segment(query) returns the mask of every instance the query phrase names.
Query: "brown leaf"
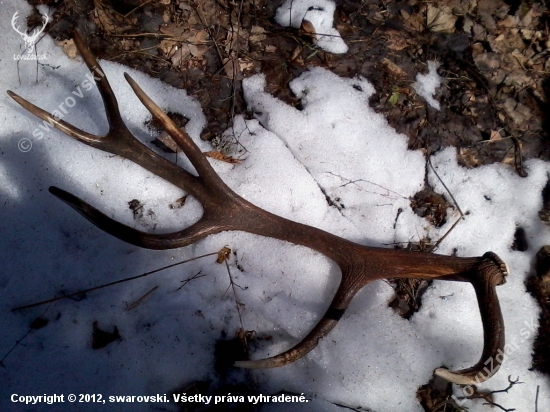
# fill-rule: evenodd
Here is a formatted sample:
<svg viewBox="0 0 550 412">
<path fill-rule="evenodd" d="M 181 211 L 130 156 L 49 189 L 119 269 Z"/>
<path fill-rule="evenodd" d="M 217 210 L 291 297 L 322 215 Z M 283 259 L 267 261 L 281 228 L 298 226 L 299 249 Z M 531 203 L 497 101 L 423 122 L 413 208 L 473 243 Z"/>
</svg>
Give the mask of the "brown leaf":
<svg viewBox="0 0 550 412">
<path fill-rule="evenodd" d="M 68 39 L 66 40 L 60 41 L 56 41 L 57 45 L 62 47 L 64 53 L 71 59 L 76 59 L 78 52 L 74 43 L 74 39 Z"/>
<path fill-rule="evenodd" d="M 427 13 L 427 26 L 431 31 L 436 32 L 453 33 L 455 29 L 455 24 L 458 18 L 452 14 L 452 10 L 449 6 L 435 7 L 430 4 L 429 3 Z"/>
<path fill-rule="evenodd" d="M 490 137 L 489 141 L 497 141 L 502 140 L 502 137 L 499 132 L 495 130 L 491 130 Z"/>
<path fill-rule="evenodd" d="M 404 36 L 403 33 L 396 30 L 388 30 L 386 34 L 387 36 L 388 48 L 392 50 L 399 51 L 404 49 L 410 46 L 409 36 Z"/>
<path fill-rule="evenodd" d="M 239 164 L 242 160 L 228 156 L 219 151 L 211 151 L 203 153 L 207 156 L 227 163 L 234 164 Z"/>
<path fill-rule="evenodd" d="M 407 77 L 407 73 L 396 64 L 387 58 L 383 58 L 380 62 L 380 64 L 384 66 L 387 70 L 391 74 L 396 77 Z"/>
<path fill-rule="evenodd" d="M 224 58 L 222 62 L 223 62 L 223 67 L 226 75 L 229 79 L 233 79 L 242 80 L 242 75 L 241 68 L 235 58 L 228 57 L 230 58 Z M 219 160 L 224 160 L 214 155 L 210 156 L 216 158 Z"/>
<path fill-rule="evenodd" d="M 265 29 L 260 26 L 253 26 L 250 32 L 249 41 L 252 43 L 259 43 L 268 37 L 266 34 Z"/>
<path fill-rule="evenodd" d="M 405 21 L 405 27 L 409 30 L 421 32 L 424 30 L 424 25 L 422 20 L 421 13 L 409 14 L 404 10 L 402 8 L 401 13 L 402 16 Z"/>
<path fill-rule="evenodd" d="M 294 50 L 290 58 L 291 61 L 293 61 L 297 59 L 300 55 L 302 51 L 302 47 L 301 46 L 297 46 Z"/>
<path fill-rule="evenodd" d="M 231 249 L 227 247 L 224 246 L 218 253 L 216 261 L 216 263 L 220 264 L 226 261 L 230 257 Z"/>
<path fill-rule="evenodd" d="M 313 42 L 315 43 L 317 38 L 316 36 L 316 32 L 315 28 L 311 22 L 309 20 L 303 19 L 300 28 L 299 33 L 300 35 L 309 39 Z"/>
</svg>

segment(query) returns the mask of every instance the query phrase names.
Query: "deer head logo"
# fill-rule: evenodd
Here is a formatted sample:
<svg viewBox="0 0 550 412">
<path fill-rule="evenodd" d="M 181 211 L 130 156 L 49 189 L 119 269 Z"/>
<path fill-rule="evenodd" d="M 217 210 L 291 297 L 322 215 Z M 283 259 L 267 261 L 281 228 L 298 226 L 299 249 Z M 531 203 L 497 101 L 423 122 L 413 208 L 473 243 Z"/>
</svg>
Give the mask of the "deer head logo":
<svg viewBox="0 0 550 412">
<path fill-rule="evenodd" d="M 47 13 L 42 16 L 43 24 L 41 28 L 36 28 L 29 33 L 20 30 L 20 26 L 16 23 L 19 16 L 19 11 L 16 11 L 13 16 L 11 21 L 12 27 L 15 31 L 21 35 L 25 43 L 25 51 L 31 51 L 34 47 L 39 36 L 44 30 L 49 21 L 49 17 Z"/>
</svg>

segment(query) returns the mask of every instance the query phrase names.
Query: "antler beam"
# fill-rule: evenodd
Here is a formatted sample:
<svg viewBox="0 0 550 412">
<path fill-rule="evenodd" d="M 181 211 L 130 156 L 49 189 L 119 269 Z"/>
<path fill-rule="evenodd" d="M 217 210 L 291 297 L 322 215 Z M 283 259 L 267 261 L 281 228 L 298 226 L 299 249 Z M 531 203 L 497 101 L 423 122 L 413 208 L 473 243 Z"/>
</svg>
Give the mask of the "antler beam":
<svg viewBox="0 0 550 412">
<path fill-rule="evenodd" d="M 402 277 L 470 282 L 475 290 L 483 324 L 484 348 L 479 362 L 471 368 L 454 372 L 442 368 L 436 369 L 434 373 L 454 383 L 467 384 L 483 382 L 492 376 L 500 366 L 501 357 L 496 355 L 504 348 L 504 325 L 495 287 L 504 283 L 508 272 L 505 263 L 491 251 L 480 257 L 460 257 L 369 247 L 354 243 L 316 228 L 282 218 L 257 207 L 244 199 L 229 188 L 214 171 L 206 157 L 185 131 L 178 128 L 169 118 L 145 93 L 127 73 L 123 74 L 137 96 L 179 146 L 195 168 L 197 176 L 173 164 L 138 141 L 130 132 L 122 120 L 116 98 L 96 59 L 87 48 L 76 31 L 74 41 L 85 63 L 97 80 L 97 84 L 104 103 L 109 129 L 105 136 L 91 135 L 44 111 L 11 91 L 6 92 L 21 106 L 38 117 L 49 122 L 62 132 L 87 145 L 128 159 L 192 195 L 203 205 L 203 215 L 198 222 L 179 232 L 159 235 L 142 232 L 115 221 L 77 197 L 57 187 L 50 187 L 50 192 L 62 200 L 104 231 L 128 243 L 150 249 L 169 249 L 183 247 L 220 231 L 237 230 L 282 240 L 313 249 L 333 260 L 341 269 L 341 281 L 332 302 L 322 318 L 306 337 L 292 348 L 281 354 L 267 359 L 235 362 L 235 366 L 246 368 L 270 368 L 286 365 L 302 357 L 316 347 L 320 339 L 328 335 L 344 314 L 354 296 L 368 283 L 381 279 Z M 485 367 L 490 361 L 492 366 L 490 371 Z"/>
</svg>

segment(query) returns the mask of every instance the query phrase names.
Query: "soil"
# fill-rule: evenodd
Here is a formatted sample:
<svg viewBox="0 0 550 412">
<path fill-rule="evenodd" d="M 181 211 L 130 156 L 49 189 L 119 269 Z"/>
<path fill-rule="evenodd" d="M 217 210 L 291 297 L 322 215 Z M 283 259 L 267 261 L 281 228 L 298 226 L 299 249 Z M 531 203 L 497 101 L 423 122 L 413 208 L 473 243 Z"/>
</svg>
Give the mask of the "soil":
<svg viewBox="0 0 550 412">
<path fill-rule="evenodd" d="M 280 27 L 274 21 L 275 10 L 283 1 L 253 0 L 125 0 L 121 1 L 95 0 L 56 1 L 36 0 L 28 3 L 55 5 L 56 11 L 47 30 L 69 56 L 76 56 L 70 30 L 76 27 L 96 57 L 130 66 L 173 86 L 184 89 L 199 101 L 209 122 L 201 137 L 214 142 L 230 125 L 235 113 L 248 115 L 241 91 L 241 80 L 260 71 L 267 76 L 267 91 L 291 105 L 299 106 L 299 102 L 291 93 L 287 83 L 312 66 L 322 66 L 343 77 L 363 76 L 371 81 L 377 91 L 370 103 L 396 130 L 407 135 L 410 149 L 420 149 L 428 156 L 449 145 L 456 147 L 458 159 L 464 166 L 471 167 L 497 162 L 508 164 L 521 176 L 527 175 L 522 162 L 533 157 L 550 160 L 550 1 L 508 0 L 442 0 L 430 3 L 417 0 L 336 0 L 335 25 L 349 47 L 347 54 L 335 55 L 315 47 L 316 35 L 305 23 L 300 30 Z M 540 328 L 535 344 L 532 368 L 550 374 L 550 299 L 548 251 L 544 248 L 527 287 L 541 305 Z M 444 109 L 439 111 L 428 106 L 412 87 L 418 72 L 426 73 L 428 59 L 440 62 L 438 72 L 444 79 L 436 97 Z M 427 187 L 411 200 L 411 208 L 437 226 L 444 223 L 448 199 Z M 410 318 L 419 307 L 426 283 L 395 280 L 396 298 L 391 304 L 403 317 Z M 450 399 L 450 385 L 431 382 L 418 390 L 418 396 L 427 412 L 460 410 Z M 550 184 L 542 195 L 546 205 L 539 215 L 550 225 Z M 519 227 L 514 244 L 520 250 L 528 247 Z M 29 29 L 42 21 L 37 10 L 27 19 Z M 410 246 L 430 250 L 430 239 L 423 244 Z M 226 370 L 217 386 L 223 385 Z M 223 146 L 216 147 L 223 156 Z"/>
</svg>

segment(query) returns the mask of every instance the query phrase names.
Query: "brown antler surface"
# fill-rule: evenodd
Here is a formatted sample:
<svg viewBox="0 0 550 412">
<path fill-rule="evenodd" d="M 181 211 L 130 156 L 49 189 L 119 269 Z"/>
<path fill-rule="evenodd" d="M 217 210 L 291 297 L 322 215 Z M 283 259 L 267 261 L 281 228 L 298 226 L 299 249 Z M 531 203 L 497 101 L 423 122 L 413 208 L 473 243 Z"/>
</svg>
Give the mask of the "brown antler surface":
<svg viewBox="0 0 550 412">
<path fill-rule="evenodd" d="M 55 187 L 50 187 L 50 192 L 65 202 L 104 231 L 126 242 L 149 249 L 168 249 L 186 246 L 212 234 L 230 230 L 238 230 L 282 240 L 313 249 L 333 260 L 341 269 L 341 281 L 327 312 L 306 337 L 292 348 L 281 354 L 267 359 L 236 362 L 236 366 L 247 368 L 268 368 L 286 365 L 302 357 L 317 346 L 318 342 L 334 328 L 359 290 L 372 281 L 380 279 L 403 277 L 471 282 L 475 290 L 482 318 L 484 334 L 484 348 L 479 362 L 471 368 L 455 372 L 442 368 L 436 369 L 435 373 L 454 383 L 466 384 L 483 382 L 494 374 L 500 366 L 501 357 L 496 355 L 504 348 L 504 326 L 495 287 L 504 283 L 507 272 L 506 266 L 494 253 L 489 252 L 480 257 L 460 257 L 369 247 L 354 243 L 316 228 L 282 218 L 257 207 L 244 199 L 229 188 L 214 171 L 206 157 L 185 131 L 179 129 L 125 72 L 125 77 L 140 100 L 170 135 L 189 159 L 196 171 L 195 175 L 173 164 L 138 141 L 130 132 L 122 120 L 115 96 L 97 61 L 75 31 L 74 41 L 86 64 L 96 79 L 104 104 L 110 130 L 103 136 L 91 135 L 53 116 L 12 92 L 7 92 L 14 100 L 31 113 L 49 122 L 66 134 L 88 145 L 130 160 L 194 196 L 203 205 L 203 214 L 198 222 L 179 232 L 159 235 L 142 232 L 115 221 L 74 195 Z M 489 362 L 492 366 L 491 370 L 486 369 Z"/>
</svg>

